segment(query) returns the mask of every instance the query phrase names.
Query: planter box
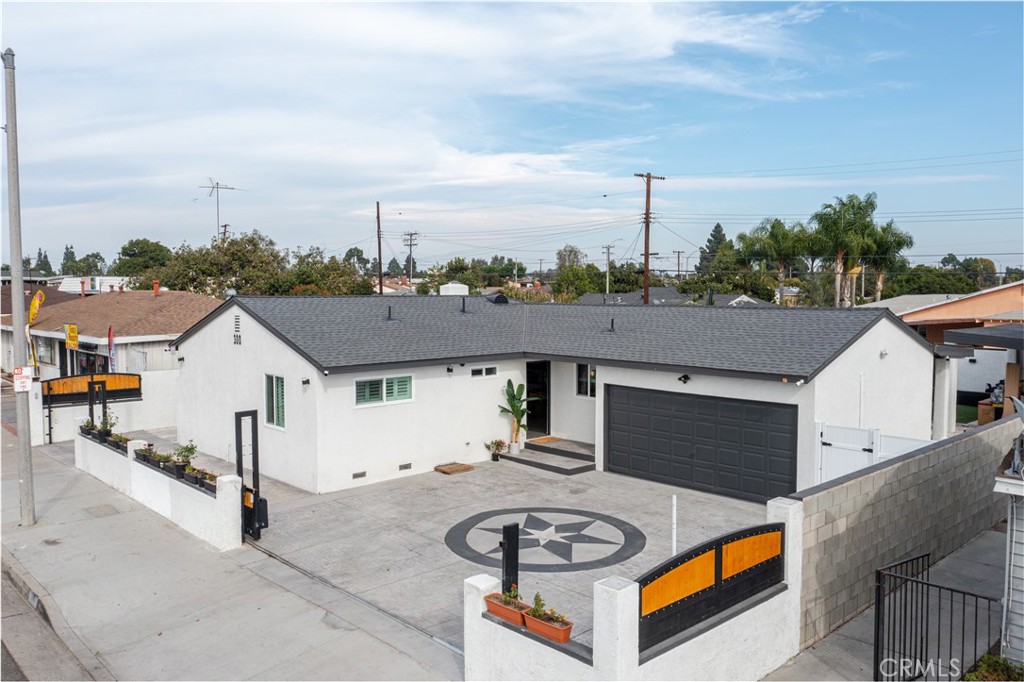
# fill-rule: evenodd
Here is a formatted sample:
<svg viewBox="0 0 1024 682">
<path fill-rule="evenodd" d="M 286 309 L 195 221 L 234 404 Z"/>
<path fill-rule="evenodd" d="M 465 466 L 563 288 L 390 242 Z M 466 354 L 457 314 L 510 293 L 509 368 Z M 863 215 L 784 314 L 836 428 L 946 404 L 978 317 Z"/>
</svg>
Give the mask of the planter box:
<svg viewBox="0 0 1024 682">
<path fill-rule="evenodd" d="M 524 612 L 530 608 L 528 604 L 520 601 L 514 601 L 510 606 L 503 603 L 501 593 L 492 593 L 485 596 L 485 603 L 489 613 L 510 623 L 520 627 L 524 625 Z"/>
<path fill-rule="evenodd" d="M 216 493 L 217 487 L 216 479 L 210 480 L 204 479 L 202 485 L 206 490 L 211 492 Z"/>
<path fill-rule="evenodd" d="M 172 473 L 176 479 L 184 479 L 184 470 L 186 465 L 182 462 L 173 461 L 168 463 L 164 463 L 163 468 Z"/>
<path fill-rule="evenodd" d="M 569 640 L 573 623 L 569 621 L 562 623 L 555 623 L 542 619 L 534 617 L 524 613 L 525 624 L 528 631 L 533 632 L 550 640 L 559 643 L 564 643 Z"/>
</svg>

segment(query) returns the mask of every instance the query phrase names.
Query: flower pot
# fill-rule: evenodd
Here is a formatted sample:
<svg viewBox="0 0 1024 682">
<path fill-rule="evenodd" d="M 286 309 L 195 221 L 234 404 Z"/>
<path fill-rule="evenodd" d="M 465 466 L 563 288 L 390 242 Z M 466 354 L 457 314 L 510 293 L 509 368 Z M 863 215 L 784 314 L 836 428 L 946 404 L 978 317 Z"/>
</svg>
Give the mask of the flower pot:
<svg viewBox="0 0 1024 682">
<path fill-rule="evenodd" d="M 188 482 L 193 484 L 197 484 L 197 477 L 195 473 L 184 472 L 183 475 L 184 480 Z"/>
<path fill-rule="evenodd" d="M 184 475 L 185 463 L 183 462 L 172 461 L 164 463 L 163 468 L 173 473 L 176 479 L 183 479 Z"/>
<path fill-rule="evenodd" d="M 518 442 L 514 441 L 509 445 L 509 455 L 520 455 L 520 446 Z"/>
<path fill-rule="evenodd" d="M 530 608 L 528 604 L 520 601 L 514 601 L 508 605 L 503 603 L 501 593 L 492 593 L 485 596 L 485 602 L 488 612 L 516 626 L 522 626 L 525 611 Z"/>
<path fill-rule="evenodd" d="M 206 490 L 211 492 L 216 493 L 217 487 L 216 479 L 211 480 L 207 479 L 203 479 L 203 486 Z"/>
<path fill-rule="evenodd" d="M 116 443 L 116 447 L 123 452 L 127 453 L 128 449 L 128 444 L 129 443 L 120 441 Z"/>
<path fill-rule="evenodd" d="M 541 618 L 537 618 L 524 613 L 524 619 L 527 630 L 558 643 L 564 643 L 569 640 L 573 623 L 569 621 L 558 623 L 552 622 Z"/>
<path fill-rule="evenodd" d="M 109 436 L 105 438 L 105 440 L 106 444 L 112 447 L 117 447 L 119 443 L 116 439 L 111 436 Z"/>
<path fill-rule="evenodd" d="M 140 462 L 145 463 L 146 461 L 146 457 L 145 453 L 140 450 L 142 449 L 136 449 L 134 455 L 136 460 Z"/>
<path fill-rule="evenodd" d="M 491 455 L 491 461 L 496 462 L 500 461 L 500 453 L 498 452 L 492 452 Z"/>
<path fill-rule="evenodd" d="M 79 428 L 80 428 L 80 432 L 81 434 L 86 436 L 90 436 L 92 432 L 91 429 L 83 425 L 80 425 Z"/>
</svg>

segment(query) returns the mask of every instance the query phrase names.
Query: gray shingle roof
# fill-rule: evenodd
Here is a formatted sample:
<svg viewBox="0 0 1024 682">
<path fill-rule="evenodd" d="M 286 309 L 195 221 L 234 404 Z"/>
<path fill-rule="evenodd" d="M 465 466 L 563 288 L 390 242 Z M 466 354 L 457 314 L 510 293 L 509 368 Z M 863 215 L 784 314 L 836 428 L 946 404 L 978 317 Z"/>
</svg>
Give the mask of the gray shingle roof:
<svg viewBox="0 0 1024 682">
<path fill-rule="evenodd" d="M 335 371 L 351 371 L 372 366 L 504 357 L 564 358 L 582 362 L 594 361 L 617 365 L 688 369 L 777 380 L 784 376 L 794 379 L 813 377 L 871 326 L 886 317 L 927 347 L 923 340 L 885 309 L 820 309 L 681 307 L 608 307 L 577 305 L 498 305 L 479 297 L 413 297 L 393 300 L 379 297 L 235 297 L 213 315 L 238 304 L 320 369 Z M 177 340 L 181 343 L 203 326 L 201 322 Z M 393 320 L 387 320 L 390 305 Z M 615 331 L 609 331 L 614 317 Z"/>
<path fill-rule="evenodd" d="M 673 287 L 652 287 L 649 291 L 649 300 L 651 305 L 706 305 L 706 294 L 683 294 Z M 623 293 L 590 293 L 582 295 L 574 302 L 578 305 L 643 305 L 643 294 L 642 290 Z M 775 307 L 775 304 L 751 297 L 735 294 L 725 294 L 715 293 L 713 299 L 713 306 L 718 307 L 728 306 L 738 299 L 742 299 L 739 303 L 745 307 Z"/>
</svg>

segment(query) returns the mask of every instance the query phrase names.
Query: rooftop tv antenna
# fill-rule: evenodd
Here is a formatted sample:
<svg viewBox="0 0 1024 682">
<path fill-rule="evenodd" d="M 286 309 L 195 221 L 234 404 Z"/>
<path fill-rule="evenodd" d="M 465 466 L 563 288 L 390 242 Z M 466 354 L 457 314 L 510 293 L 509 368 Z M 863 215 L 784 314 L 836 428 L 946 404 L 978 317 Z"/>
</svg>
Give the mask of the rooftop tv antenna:
<svg viewBox="0 0 1024 682">
<path fill-rule="evenodd" d="M 224 185 L 216 181 L 211 176 L 209 179 L 210 185 L 198 187 L 211 190 L 208 196 L 216 196 L 216 228 L 215 233 L 218 239 L 223 239 L 222 232 L 222 226 L 220 221 L 219 204 L 219 192 L 222 190 L 247 191 L 242 189 Z M 226 229 L 224 233 L 226 236 Z"/>
</svg>

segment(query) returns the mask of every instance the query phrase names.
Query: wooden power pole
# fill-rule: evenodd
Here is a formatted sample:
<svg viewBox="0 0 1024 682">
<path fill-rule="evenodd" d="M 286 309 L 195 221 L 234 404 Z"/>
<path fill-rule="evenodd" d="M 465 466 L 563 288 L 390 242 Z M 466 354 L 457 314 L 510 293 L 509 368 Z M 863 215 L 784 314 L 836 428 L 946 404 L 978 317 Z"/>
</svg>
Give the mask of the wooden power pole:
<svg viewBox="0 0 1024 682">
<path fill-rule="evenodd" d="M 646 191 L 645 195 L 644 232 L 645 236 L 643 290 L 643 305 L 649 305 L 649 289 L 650 249 L 650 232 L 651 210 L 651 183 L 653 179 L 665 180 L 665 177 L 659 176 L 654 176 L 649 172 L 645 174 L 635 173 L 635 176 L 644 179 Z"/>
<path fill-rule="evenodd" d="M 378 251 L 378 291 L 379 295 L 383 295 L 382 255 L 382 235 L 380 217 L 380 203 L 378 200 L 376 203 L 377 241 Z"/>
</svg>

